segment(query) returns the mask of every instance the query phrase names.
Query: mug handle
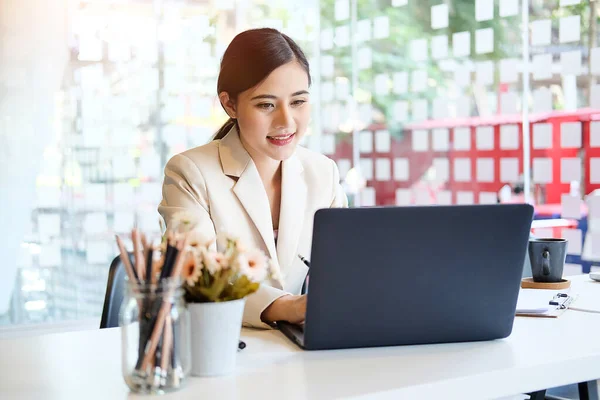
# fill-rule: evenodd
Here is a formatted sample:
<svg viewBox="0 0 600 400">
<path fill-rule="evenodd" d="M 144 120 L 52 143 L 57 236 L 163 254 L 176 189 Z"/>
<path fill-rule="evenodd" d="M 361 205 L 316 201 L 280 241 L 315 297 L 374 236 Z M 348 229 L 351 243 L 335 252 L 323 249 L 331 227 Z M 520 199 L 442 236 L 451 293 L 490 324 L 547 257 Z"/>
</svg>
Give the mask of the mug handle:
<svg viewBox="0 0 600 400">
<path fill-rule="evenodd" d="M 550 254 L 548 250 L 547 249 L 543 251 L 542 256 L 542 265 L 543 275 L 550 275 Z"/>
</svg>

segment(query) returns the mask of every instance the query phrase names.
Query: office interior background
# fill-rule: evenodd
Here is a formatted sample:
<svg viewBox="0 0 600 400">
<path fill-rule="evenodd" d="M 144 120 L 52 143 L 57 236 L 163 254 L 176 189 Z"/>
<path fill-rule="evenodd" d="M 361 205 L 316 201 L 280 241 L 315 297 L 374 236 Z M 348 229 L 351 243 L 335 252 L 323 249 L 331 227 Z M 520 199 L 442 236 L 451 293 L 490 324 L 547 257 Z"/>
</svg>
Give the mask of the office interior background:
<svg viewBox="0 0 600 400">
<path fill-rule="evenodd" d="M 477 204 L 529 201 L 536 206 L 536 235 L 569 238 L 569 253 L 565 274 L 585 273 L 600 266 L 600 68 L 599 18 L 600 2 L 583 0 L 470 0 L 144 0 L 0 0 L 0 236 L 3 252 L 0 283 L 0 325 L 34 325 L 100 318 L 109 265 L 117 253 L 113 234 L 126 235 L 133 226 L 160 236 L 158 212 L 163 167 L 172 155 L 207 142 L 226 118 L 215 93 L 221 55 L 235 34 L 253 27 L 274 27 L 288 34 L 300 44 L 311 61 L 313 118 L 303 144 L 336 160 L 343 184 L 353 207 L 382 205 Z"/>
</svg>

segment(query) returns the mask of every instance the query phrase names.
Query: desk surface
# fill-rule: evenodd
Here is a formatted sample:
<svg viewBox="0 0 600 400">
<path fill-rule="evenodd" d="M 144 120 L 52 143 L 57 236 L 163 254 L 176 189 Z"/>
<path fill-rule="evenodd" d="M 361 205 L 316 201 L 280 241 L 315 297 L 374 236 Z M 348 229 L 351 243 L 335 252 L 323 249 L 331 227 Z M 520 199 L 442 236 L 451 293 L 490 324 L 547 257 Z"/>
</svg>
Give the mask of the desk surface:
<svg viewBox="0 0 600 400">
<path fill-rule="evenodd" d="M 242 330 L 242 335 L 248 347 L 239 354 L 237 372 L 232 376 L 217 378 L 189 378 L 186 387 L 161 399 L 189 399 L 208 398 L 231 399 L 317 399 L 346 397 L 365 398 L 453 398 L 470 399 L 497 398 L 571 383 L 600 379 L 600 340 L 593 338 L 600 329 L 600 315 L 569 310 L 557 319 L 517 317 L 510 337 L 503 340 L 484 342 L 309 352 L 301 351 L 277 331 Z M 0 399 L 105 399 L 148 398 L 130 395 L 121 375 L 120 334 L 119 329 L 106 329 L 0 340 Z M 600 285 L 583 276 L 573 279 L 573 292 L 580 293 L 585 302 L 600 302 Z"/>
</svg>

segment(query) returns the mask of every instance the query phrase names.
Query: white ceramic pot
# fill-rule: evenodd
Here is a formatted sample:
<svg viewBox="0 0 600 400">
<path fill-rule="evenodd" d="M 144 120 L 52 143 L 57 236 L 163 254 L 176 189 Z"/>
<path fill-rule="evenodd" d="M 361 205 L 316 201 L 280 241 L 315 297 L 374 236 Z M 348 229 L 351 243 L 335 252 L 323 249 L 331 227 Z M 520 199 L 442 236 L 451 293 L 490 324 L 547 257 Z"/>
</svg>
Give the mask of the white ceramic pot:
<svg viewBox="0 0 600 400">
<path fill-rule="evenodd" d="M 191 335 L 191 352 L 192 376 L 217 376 L 231 374 L 235 368 L 242 321 L 245 299 L 225 302 L 209 303 L 192 303 L 188 305 L 190 315 Z"/>
</svg>

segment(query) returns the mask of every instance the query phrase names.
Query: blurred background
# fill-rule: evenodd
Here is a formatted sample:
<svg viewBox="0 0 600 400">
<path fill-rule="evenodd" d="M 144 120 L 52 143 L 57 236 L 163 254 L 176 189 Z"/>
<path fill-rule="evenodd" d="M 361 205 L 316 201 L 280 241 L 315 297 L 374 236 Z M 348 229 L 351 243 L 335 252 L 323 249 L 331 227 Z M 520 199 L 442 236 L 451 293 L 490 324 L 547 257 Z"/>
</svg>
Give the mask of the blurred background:
<svg viewBox="0 0 600 400">
<path fill-rule="evenodd" d="M 381 205 L 477 204 L 529 202 L 536 206 L 533 235 L 569 238 L 569 254 L 565 274 L 581 274 L 600 267 L 600 79 L 599 2 L 587 0 L 257 0 L 0 0 L 0 236 L 3 258 L 0 267 L 0 325 L 42 326 L 53 323 L 98 323 L 102 309 L 109 265 L 115 256 L 114 233 L 125 234 L 135 225 L 147 232 L 160 233 L 158 207 L 164 165 L 173 154 L 207 143 L 226 118 L 215 93 L 221 55 L 235 34 L 254 27 L 274 27 L 288 34 L 301 45 L 311 62 L 313 117 L 304 145 L 332 157 L 340 168 L 342 183 L 354 207 Z"/>
</svg>

